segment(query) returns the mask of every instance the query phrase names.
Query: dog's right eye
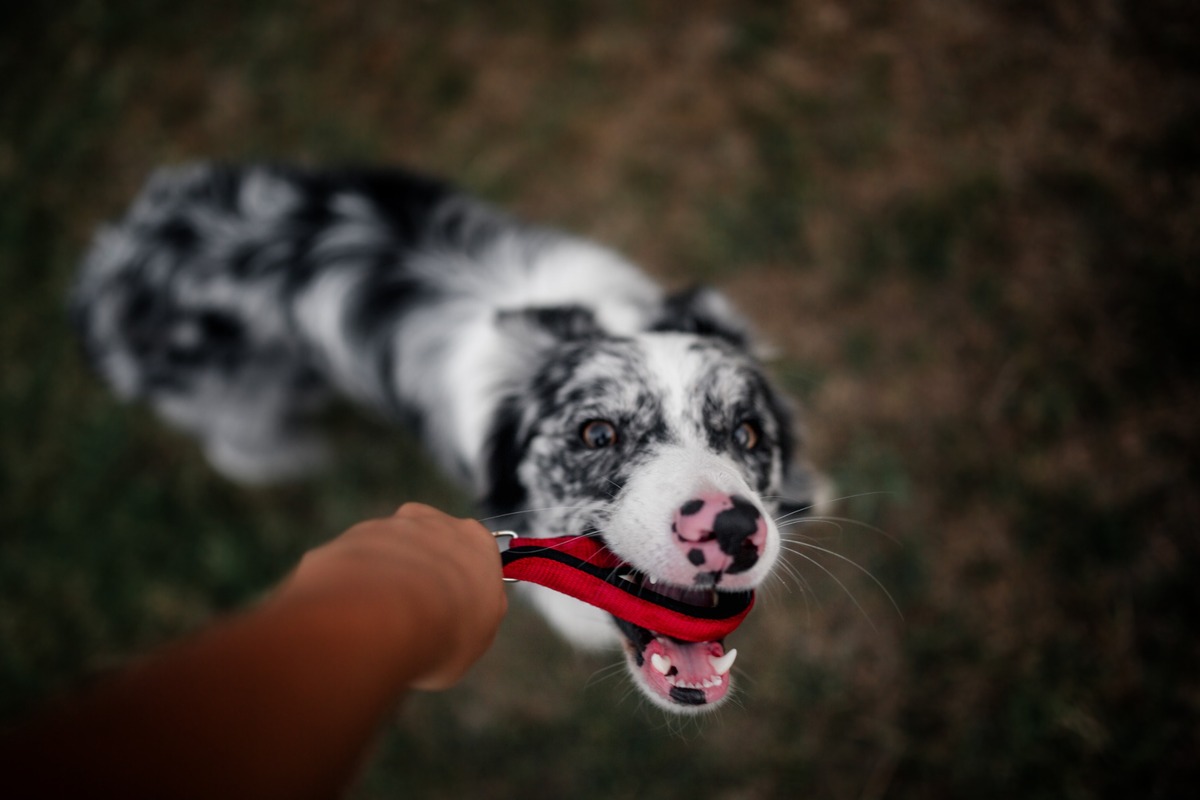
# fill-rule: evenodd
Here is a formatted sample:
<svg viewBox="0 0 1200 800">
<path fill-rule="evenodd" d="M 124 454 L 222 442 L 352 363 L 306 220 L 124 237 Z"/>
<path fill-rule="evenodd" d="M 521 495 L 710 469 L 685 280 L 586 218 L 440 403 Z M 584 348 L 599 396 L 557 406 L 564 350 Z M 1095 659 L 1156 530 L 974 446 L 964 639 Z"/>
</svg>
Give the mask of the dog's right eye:
<svg viewBox="0 0 1200 800">
<path fill-rule="evenodd" d="M 739 424 L 733 432 L 732 437 L 735 444 L 741 449 L 747 451 L 752 451 L 757 447 L 761 437 L 760 431 L 758 427 L 753 421 L 745 420 Z"/>
<path fill-rule="evenodd" d="M 580 436 L 585 445 L 592 449 L 599 449 L 613 446 L 617 440 L 617 431 L 615 426 L 607 420 L 591 420 L 583 424 L 580 430 Z"/>
</svg>

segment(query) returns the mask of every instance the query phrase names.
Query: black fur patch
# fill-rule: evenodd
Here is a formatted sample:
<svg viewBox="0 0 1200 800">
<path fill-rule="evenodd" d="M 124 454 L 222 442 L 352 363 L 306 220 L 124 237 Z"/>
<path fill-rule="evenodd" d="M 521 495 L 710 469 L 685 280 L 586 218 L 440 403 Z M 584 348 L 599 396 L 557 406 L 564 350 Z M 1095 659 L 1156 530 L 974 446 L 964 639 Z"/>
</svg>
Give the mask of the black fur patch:
<svg viewBox="0 0 1200 800">
<path fill-rule="evenodd" d="M 525 502 L 528 493 L 517 475 L 517 466 L 523 461 L 528 444 L 521 432 L 521 410 L 515 398 L 510 397 L 499 405 L 493 420 L 486 447 L 486 473 L 488 485 L 485 495 L 481 502 L 485 509 L 494 514 L 508 513 L 520 509 Z"/>
<path fill-rule="evenodd" d="M 707 287 L 696 286 L 668 296 L 663 304 L 661 315 L 650 330 L 681 332 L 722 339 L 740 349 L 745 349 L 749 343 L 747 333 L 742 322 L 735 317 L 724 313 L 713 291 Z"/>
<path fill-rule="evenodd" d="M 671 699 L 678 703 L 685 705 L 703 705 L 707 702 L 703 690 L 675 686 L 670 689 L 670 695 Z"/>
<path fill-rule="evenodd" d="M 568 305 L 566 306 L 540 307 L 501 312 L 497 321 L 502 325 L 524 324 L 542 333 L 550 335 L 554 340 L 563 342 L 600 337 L 604 335 L 596 320 L 593 311 L 582 306 Z"/>
<path fill-rule="evenodd" d="M 645 664 L 644 652 L 646 648 L 654 638 L 654 634 L 650 631 L 633 623 L 613 617 L 618 627 L 633 647 L 636 664 L 639 668 Z"/>
</svg>

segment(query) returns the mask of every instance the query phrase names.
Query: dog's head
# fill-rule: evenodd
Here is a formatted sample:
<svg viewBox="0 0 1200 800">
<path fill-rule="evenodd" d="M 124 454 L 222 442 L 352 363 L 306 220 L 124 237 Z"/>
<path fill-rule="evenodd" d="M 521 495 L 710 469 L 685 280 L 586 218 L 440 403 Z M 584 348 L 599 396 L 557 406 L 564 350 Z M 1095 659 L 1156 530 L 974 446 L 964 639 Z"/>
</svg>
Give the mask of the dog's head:
<svg viewBox="0 0 1200 800">
<path fill-rule="evenodd" d="M 528 369 L 498 409 L 490 438 L 487 506 L 496 513 L 514 513 L 511 526 L 533 536 L 599 536 L 615 554 L 634 567 L 657 593 L 700 606 L 711 605 L 715 591 L 747 592 L 762 583 L 779 557 L 780 541 L 775 519 L 807 502 L 807 496 L 787 496 L 790 490 L 803 490 L 805 475 L 794 466 L 796 439 L 788 409 L 747 350 L 744 330 L 712 312 L 721 310 L 707 294 L 692 293 L 669 300 L 661 320 L 649 330 L 622 338 L 604 333 L 585 308 L 560 308 L 521 312 L 513 323 L 529 336 Z M 730 694 L 733 653 L 723 642 L 685 643 L 614 618 L 563 595 L 532 587 L 532 600 L 557 629 L 579 645 L 602 645 L 619 635 L 636 683 L 654 703 L 674 711 L 691 711 L 714 707 Z"/>
</svg>

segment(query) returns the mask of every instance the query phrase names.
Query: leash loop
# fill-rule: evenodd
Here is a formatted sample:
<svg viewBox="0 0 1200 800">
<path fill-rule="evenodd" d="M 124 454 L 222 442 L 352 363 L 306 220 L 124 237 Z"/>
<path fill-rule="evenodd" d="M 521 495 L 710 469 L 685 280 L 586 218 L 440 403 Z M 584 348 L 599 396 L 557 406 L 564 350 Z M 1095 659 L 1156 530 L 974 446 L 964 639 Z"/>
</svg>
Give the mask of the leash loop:
<svg viewBox="0 0 1200 800">
<path fill-rule="evenodd" d="M 687 601 L 679 591 L 649 583 L 643 576 L 609 550 L 600 538 L 585 536 L 538 538 L 520 537 L 514 531 L 497 531 L 493 537 L 509 540 L 500 546 L 505 582 L 528 581 L 570 596 L 608 612 L 620 619 L 659 634 L 690 642 L 718 641 L 737 628 L 754 605 L 754 592 L 714 592 L 712 605 L 701 605 Z"/>
</svg>

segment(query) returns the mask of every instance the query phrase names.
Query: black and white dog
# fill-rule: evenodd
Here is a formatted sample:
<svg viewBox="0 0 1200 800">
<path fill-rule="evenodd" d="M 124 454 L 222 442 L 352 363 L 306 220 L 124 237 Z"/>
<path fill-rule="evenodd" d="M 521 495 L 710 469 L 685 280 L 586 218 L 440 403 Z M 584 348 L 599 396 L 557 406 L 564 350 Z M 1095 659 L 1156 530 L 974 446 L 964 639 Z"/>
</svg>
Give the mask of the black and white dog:
<svg viewBox="0 0 1200 800">
<path fill-rule="evenodd" d="M 411 426 L 449 473 L 478 495 L 486 513 L 506 516 L 502 525 L 532 536 L 596 535 L 661 591 L 686 601 L 707 602 L 714 590 L 743 591 L 761 584 L 781 552 L 776 518 L 811 504 L 812 476 L 796 461 L 797 441 L 788 409 L 751 354 L 748 327 L 719 294 L 701 288 L 667 296 L 628 262 L 595 244 L 520 222 L 439 182 L 397 171 L 312 172 L 271 166 L 234 167 L 198 165 L 156 172 L 123 220 L 99 231 L 76 284 L 72 308 L 91 359 L 121 397 L 147 400 L 167 420 L 197 437 L 214 467 L 239 482 L 262 482 L 294 477 L 320 466 L 325 448 L 305 421 L 327 396 L 339 395 Z M 721 642 L 685 643 L 627 623 L 558 593 L 529 585 L 529 599 L 570 642 L 590 648 L 622 642 L 634 680 L 654 703 L 679 712 L 712 707 L 729 695 L 733 656 Z"/>
</svg>

